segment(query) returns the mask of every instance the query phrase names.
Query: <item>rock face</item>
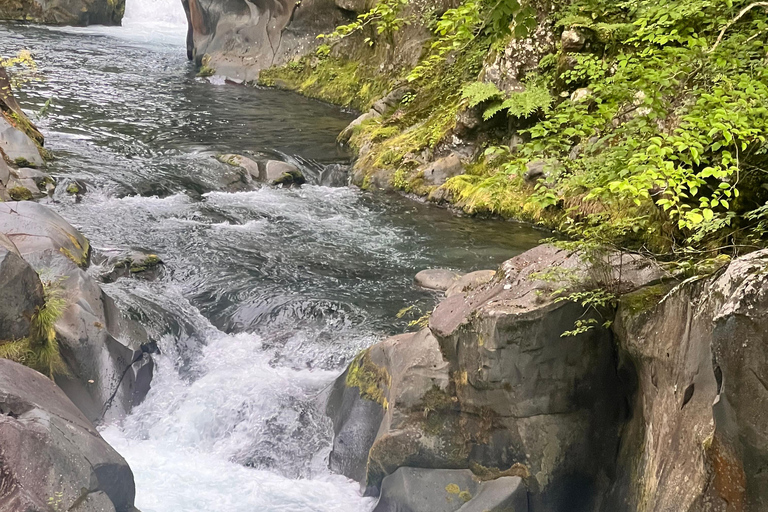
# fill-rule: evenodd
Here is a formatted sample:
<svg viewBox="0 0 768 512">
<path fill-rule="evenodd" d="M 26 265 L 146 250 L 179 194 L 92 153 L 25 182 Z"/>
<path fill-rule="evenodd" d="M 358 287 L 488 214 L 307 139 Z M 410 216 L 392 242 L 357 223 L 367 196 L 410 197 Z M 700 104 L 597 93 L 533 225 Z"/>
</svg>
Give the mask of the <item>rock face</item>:
<svg viewBox="0 0 768 512">
<path fill-rule="evenodd" d="M 54 25 L 68 25 L 85 26 L 94 24 L 109 25 L 120 25 L 125 9 L 125 0 L 0 0 L 0 19 L 9 20 L 26 21 Z"/>
<path fill-rule="evenodd" d="M 768 509 L 768 417 L 768 313 L 768 278 L 764 271 L 768 258 L 768 251 L 760 251 L 734 261 L 721 274 L 709 279 L 686 282 L 665 295 L 666 289 L 645 290 L 627 298 L 619 312 L 616 330 L 620 343 L 622 364 L 636 376 L 637 387 L 632 418 L 626 425 L 619 454 L 620 474 L 604 510 L 660 511 L 665 510 L 718 511 L 760 511 Z"/>
<path fill-rule="evenodd" d="M 384 481 L 402 467 L 437 469 L 470 469 L 479 478 L 490 480 L 502 477 L 523 477 L 529 495 L 528 502 L 531 511 L 594 510 L 613 473 L 620 428 L 626 419 L 629 390 L 616 371 L 614 344 L 610 331 L 599 327 L 570 337 L 561 336 L 578 320 L 600 315 L 571 301 L 555 302 L 550 293 L 563 284 L 542 279 L 537 275 L 557 269 L 584 286 L 597 279 L 579 257 L 544 245 L 506 262 L 495 274 L 487 272 L 472 276 L 433 311 L 429 327 L 420 332 L 395 337 L 375 345 L 359 356 L 335 386 L 328 409 L 336 434 L 330 467 L 362 482 L 369 494 L 376 494 Z M 634 256 L 610 257 L 611 268 L 622 268 L 622 282 L 612 283 L 616 273 L 600 276 L 625 291 L 658 281 L 664 275 L 655 265 Z M 374 439 L 370 447 L 360 440 Z"/>
<path fill-rule="evenodd" d="M 44 303 L 44 296 L 42 284 L 37 273 L 21 256 L 13 243 L 5 235 L 0 234 L 0 341 L 9 341 L 23 338 L 29 334 L 31 320 L 33 315 Z"/>
<path fill-rule="evenodd" d="M 57 283 L 68 305 L 56 323 L 55 327 L 63 358 L 68 368 L 68 375 L 57 376 L 57 382 L 70 398 L 90 420 L 95 422 L 124 415 L 132 405 L 141 401 L 148 391 L 152 375 L 153 364 L 148 352 L 149 345 L 146 333 L 141 326 L 122 316 L 114 302 L 84 270 L 90 263 L 90 246 L 86 238 L 52 210 L 38 203 L 19 202 L 15 203 L 0 203 L 0 232 L 13 242 L 24 259 L 53 283 Z"/>
<path fill-rule="evenodd" d="M 305 55 L 319 44 L 315 37 L 321 33 L 331 32 L 346 20 L 343 11 L 335 5 L 334 0 L 307 0 L 300 2 L 289 0 L 267 0 L 256 2 L 244 0 L 183 0 L 189 21 L 188 54 L 190 58 L 215 70 L 216 74 L 238 81 L 250 82 L 256 79 L 260 70 L 271 66 L 284 64 L 296 55 Z"/>
<path fill-rule="evenodd" d="M 14 362 L 0 359 L 0 474 L 2 478 L 0 488 L 0 512 L 48 512 L 52 510 L 64 510 L 76 512 L 137 512 L 133 505 L 135 492 L 133 474 L 124 459 L 106 443 L 88 420 L 57 386 L 43 375 Z"/>
</svg>

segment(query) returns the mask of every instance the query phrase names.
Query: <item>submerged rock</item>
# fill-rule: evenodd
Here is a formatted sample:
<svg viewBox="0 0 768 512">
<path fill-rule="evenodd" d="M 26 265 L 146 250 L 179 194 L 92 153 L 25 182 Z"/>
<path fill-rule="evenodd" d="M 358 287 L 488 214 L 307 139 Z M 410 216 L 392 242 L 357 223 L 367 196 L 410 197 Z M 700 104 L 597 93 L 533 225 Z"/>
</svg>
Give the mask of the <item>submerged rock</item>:
<svg viewBox="0 0 768 512">
<path fill-rule="evenodd" d="M 48 512 L 52 510 L 64 510 L 76 512 L 137 512 L 134 506 L 135 486 L 132 472 L 125 460 L 104 441 L 90 422 L 54 383 L 39 373 L 14 362 L 0 359 L 0 470 L 2 484 L 0 488 L 0 512 Z"/>
<path fill-rule="evenodd" d="M 120 25 L 125 9 L 125 0 L 5 0 L 0 3 L 0 19 L 8 20 L 29 21 L 41 24 L 86 26 L 95 24 L 108 25 Z"/>
<path fill-rule="evenodd" d="M 141 326 L 123 316 L 113 301 L 84 270 L 90 263 L 90 245 L 84 236 L 52 210 L 38 203 L 23 202 L 19 203 L 0 203 L 0 231 L 17 246 L 20 255 L 59 289 L 68 304 L 55 326 L 62 355 L 67 367 L 67 373 L 56 377 L 56 381 L 83 413 L 93 422 L 122 416 L 143 399 L 149 389 L 153 368 L 152 360 L 147 353 L 149 345 L 146 333 Z"/>
<path fill-rule="evenodd" d="M 107 271 L 101 274 L 101 281 L 109 283 L 121 278 L 134 276 L 149 280 L 153 280 L 157 278 L 164 263 L 155 253 L 133 250 L 127 253 L 122 253 L 111 251 L 101 255 L 100 260 L 96 262 L 106 267 Z"/>
<path fill-rule="evenodd" d="M 463 274 L 446 269 L 427 269 L 417 273 L 414 279 L 414 283 L 418 286 L 423 288 L 445 292 L 461 278 Z"/>
<path fill-rule="evenodd" d="M 229 183 L 226 189 L 234 191 L 241 189 L 251 189 L 256 187 L 258 183 L 264 183 L 275 186 L 300 186 L 306 182 L 304 175 L 296 165 L 281 161 L 270 159 L 263 159 L 255 160 L 241 155 L 229 154 L 216 156 L 218 160 L 231 166 L 239 168 L 241 172 L 236 177 L 228 179 Z"/>
</svg>

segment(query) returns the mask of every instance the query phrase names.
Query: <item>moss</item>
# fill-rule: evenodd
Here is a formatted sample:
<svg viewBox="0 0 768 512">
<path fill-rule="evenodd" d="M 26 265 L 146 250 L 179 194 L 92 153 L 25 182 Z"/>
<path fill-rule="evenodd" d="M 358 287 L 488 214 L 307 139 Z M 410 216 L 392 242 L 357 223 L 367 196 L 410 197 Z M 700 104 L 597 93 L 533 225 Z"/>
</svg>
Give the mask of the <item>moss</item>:
<svg viewBox="0 0 768 512">
<path fill-rule="evenodd" d="M 359 111 L 368 110 L 375 100 L 385 95 L 391 86 L 392 78 L 380 73 L 375 67 L 359 62 L 342 58 L 327 57 L 321 58 L 312 55 L 291 62 L 284 66 L 267 69 L 260 72 L 259 85 L 278 87 L 298 92 L 306 96 L 353 108 Z"/>
<path fill-rule="evenodd" d="M 201 66 L 197 74 L 198 77 L 209 77 L 215 75 L 215 69 L 210 66 L 211 59 L 210 55 L 207 54 L 203 56 L 201 62 Z"/>
<path fill-rule="evenodd" d="M 36 168 L 35 164 L 23 157 L 17 157 L 17 158 L 13 160 L 15 165 L 21 168 Z"/>
<path fill-rule="evenodd" d="M 520 463 L 513 464 L 510 468 L 503 470 L 493 467 L 487 467 L 475 462 L 470 462 L 469 467 L 473 474 L 483 481 L 488 481 L 497 479 L 501 477 L 510 476 L 514 476 L 526 479 L 530 477 L 530 473 L 527 467 Z"/>
<path fill-rule="evenodd" d="M 76 195 L 81 193 L 81 190 L 80 186 L 76 183 L 71 183 L 66 187 L 66 192 L 71 195 Z"/>
<path fill-rule="evenodd" d="M 380 367 L 371 361 L 368 351 L 364 351 L 357 356 L 349 366 L 345 383 L 349 387 L 354 387 L 358 388 L 361 397 L 375 402 L 379 404 L 386 410 L 388 407 L 388 402 L 386 396 L 386 389 L 391 383 L 391 377 L 385 368 Z"/>
<path fill-rule="evenodd" d="M 456 484 L 448 484 L 445 488 L 446 491 L 451 494 L 459 494 L 461 491 L 460 487 Z"/>
<path fill-rule="evenodd" d="M 66 247 L 60 247 L 60 252 L 81 268 L 85 269 L 88 265 L 90 250 L 90 246 L 87 240 L 85 242 L 85 246 L 83 247 L 75 236 L 67 233 L 67 237 L 78 252 L 74 253 Z"/>
<path fill-rule="evenodd" d="M 466 503 L 472 499 L 472 494 L 468 491 L 463 491 L 459 493 L 459 498 Z"/>
<path fill-rule="evenodd" d="M 659 285 L 648 286 L 631 293 L 624 295 L 620 300 L 620 310 L 628 313 L 633 317 L 651 310 L 656 307 L 663 298 L 672 288 L 672 284 L 657 284 Z"/>
<path fill-rule="evenodd" d="M 8 189 L 8 193 L 12 200 L 17 201 L 31 201 L 34 197 L 31 191 L 24 187 L 19 186 Z"/>
</svg>

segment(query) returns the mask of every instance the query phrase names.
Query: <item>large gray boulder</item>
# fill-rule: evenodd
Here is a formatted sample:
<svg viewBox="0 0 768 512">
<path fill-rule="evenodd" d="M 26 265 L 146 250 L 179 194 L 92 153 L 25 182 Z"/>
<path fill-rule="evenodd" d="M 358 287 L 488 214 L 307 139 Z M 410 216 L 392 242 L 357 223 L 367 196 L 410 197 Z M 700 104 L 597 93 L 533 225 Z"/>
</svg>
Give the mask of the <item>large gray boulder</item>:
<svg viewBox="0 0 768 512">
<path fill-rule="evenodd" d="M 469 470 L 451 470 L 402 467 L 384 479 L 379 500 L 373 512 L 528 512 L 528 500 L 527 491 L 521 477 L 502 477 L 489 481 L 482 481 Z"/>
<path fill-rule="evenodd" d="M 85 26 L 94 24 L 111 25 L 120 25 L 125 9 L 125 0 L 0 0 L 0 19 L 9 20 L 26 21 L 54 25 L 66 25 Z"/>
<path fill-rule="evenodd" d="M 345 409 L 328 408 L 336 431 L 331 468 L 361 481 L 369 494 L 375 494 L 385 479 L 403 466 L 438 469 L 470 469 L 481 477 L 518 476 L 526 478 L 530 494 L 531 511 L 593 510 L 614 466 L 619 430 L 625 418 L 628 390 L 616 374 L 614 342 L 610 331 L 598 325 L 610 317 L 610 309 L 600 314 L 572 301 L 555 301 L 551 292 L 564 286 L 583 291 L 601 285 L 625 292 L 662 280 L 664 273 L 653 263 L 632 255 L 607 254 L 605 268 L 597 276 L 579 255 L 543 245 L 504 263 L 494 275 L 475 276 L 442 302 L 432 314 L 428 330 L 395 337 L 371 347 L 351 364 L 344 378 L 336 382 L 336 389 L 357 388 L 357 395 L 347 392 L 346 400 L 353 400 Z M 562 337 L 577 321 L 591 318 L 599 322 L 596 328 L 568 337 Z M 372 445 L 353 446 L 345 441 L 354 431 L 359 439 L 373 439 Z M 543 273 L 559 276 L 562 281 L 543 279 Z M 334 459 L 350 462 L 347 466 L 334 465 Z M 379 404 L 358 405 L 354 400 Z M 360 478 L 360 468 L 365 468 L 364 478 Z"/>
<path fill-rule="evenodd" d="M 44 161 L 34 140 L 10 122 L 2 115 L 0 115 L 0 150 L 10 162 L 17 162 L 21 165 L 25 165 L 32 164 L 38 166 L 44 165 Z"/>
<path fill-rule="evenodd" d="M 54 383 L 39 373 L 14 362 L 0 359 L 0 483 L 0 512 L 48 512 L 55 510 L 78 512 L 134 512 L 135 489 L 133 475 L 125 460 L 104 441 L 90 422 Z"/>
<path fill-rule="evenodd" d="M 4 235 L 0 233 L 0 343 L 25 338 L 29 333 L 32 316 L 44 303 L 44 294 L 42 284 L 37 273 L 21 256 L 14 244 Z"/>
<path fill-rule="evenodd" d="M 0 203 L 0 232 L 12 240 L 25 260 L 59 287 L 61 294 L 67 301 L 67 306 L 55 326 L 60 347 L 68 372 L 56 377 L 56 381 L 72 400 L 91 421 L 96 422 L 122 416 L 143 399 L 149 389 L 153 368 L 152 360 L 148 353 L 150 345 L 144 328 L 121 314 L 114 302 L 84 270 L 90 264 L 90 245 L 85 237 L 50 208 L 37 203 L 19 202 L 15 203 Z"/>
</svg>

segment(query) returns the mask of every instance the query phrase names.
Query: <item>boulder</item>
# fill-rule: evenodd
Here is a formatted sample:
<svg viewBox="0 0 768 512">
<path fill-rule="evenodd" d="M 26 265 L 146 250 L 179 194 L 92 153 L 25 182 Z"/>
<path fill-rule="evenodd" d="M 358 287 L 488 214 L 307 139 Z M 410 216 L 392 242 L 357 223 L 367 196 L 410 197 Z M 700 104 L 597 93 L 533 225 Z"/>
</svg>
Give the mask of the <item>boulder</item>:
<svg viewBox="0 0 768 512">
<path fill-rule="evenodd" d="M 53 25 L 67 25 L 84 26 L 96 24 L 107 25 L 120 25 L 125 9 L 125 0 L 5 0 L 0 3 L 0 19 L 9 20 L 25 21 Z"/>
<path fill-rule="evenodd" d="M 300 169 L 294 164 L 276 160 L 267 160 L 259 164 L 260 173 L 259 174 L 259 180 L 270 185 L 279 186 L 299 186 L 305 183 L 306 179 Z"/>
<path fill-rule="evenodd" d="M 374 103 L 371 108 L 372 113 L 383 115 L 399 106 L 401 101 L 409 91 L 409 88 L 405 87 L 400 87 L 395 89 Z"/>
<path fill-rule="evenodd" d="M 673 510 L 758 512 L 768 508 L 768 414 L 768 301 L 768 278 L 765 274 L 768 253 L 765 249 L 734 260 L 728 267 L 709 278 L 692 279 L 674 288 L 657 286 L 623 297 L 615 325 L 621 369 L 637 380 L 632 415 L 625 428 L 618 457 L 622 470 L 606 500 L 605 510 Z"/>
<path fill-rule="evenodd" d="M 569 53 L 572 52 L 579 52 L 584 49 L 586 42 L 586 37 L 583 32 L 582 32 L 577 29 L 572 28 L 570 29 L 564 30 L 561 36 L 561 45 L 563 52 Z"/>
<path fill-rule="evenodd" d="M 495 480 L 483 482 L 469 470 L 450 470 L 403 467 L 384 479 L 381 491 L 381 496 L 373 512 L 510 512 L 527 512 L 527 491 L 521 477 L 501 477 Z"/>
<path fill-rule="evenodd" d="M 120 251 L 107 251 L 94 258 L 95 263 L 104 267 L 105 271 L 101 273 L 100 277 L 103 282 L 110 283 L 120 278 L 127 277 L 137 277 L 148 280 L 153 280 L 157 278 L 160 273 L 164 263 L 157 255 L 149 251 L 135 250 L 131 250 L 126 252 Z"/>
<path fill-rule="evenodd" d="M 44 294 L 42 284 L 37 273 L 21 256 L 14 244 L 4 235 L 0 233 L 0 342 L 20 339 L 29 335 L 30 323 L 33 315 L 44 303 Z"/>
<path fill-rule="evenodd" d="M 135 489 L 133 475 L 125 460 L 103 440 L 91 423 L 53 382 L 37 372 L 14 362 L 0 359 L 0 472 L 3 484 L 0 488 L 0 512 L 48 512 L 52 510 L 67 510 L 82 512 L 110 511 L 119 512 L 134 512 Z"/>
<path fill-rule="evenodd" d="M 419 170 L 423 176 L 425 183 L 431 186 L 441 186 L 449 179 L 453 177 L 464 173 L 465 169 L 458 155 L 454 154 L 450 155 L 439 159 L 426 165 Z"/>
<path fill-rule="evenodd" d="M 446 269 L 426 269 L 417 273 L 414 279 L 414 283 L 418 286 L 427 289 L 445 292 L 461 279 L 463 274 Z"/>
<path fill-rule="evenodd" d="M 518 476 L 527 479 L 532 511 L 593 510 L 614 466 L 620 428 L 626 418 L 628 389 L 616 374 L 614 344 L 610 330 L 600 326 L 612 313 L 587 310 L 576 302 L 554 300 L 552 292 L 563 287 L 582 292 L 602 285 L 623 293 L 663 280 L 665 274 L 653 263 L 634 255 L 608 253 L 599 273 L 578 255 L 544 245 L 505 262 L 496 273 L 484 272 L 468 279 L 463 292 L 456 290 L 433 311 L 427 330 L 392 338 L 370 348 L 350 366 L 344 384 L 348 389 L 361 382 L 359 397 L 349 394 L 352 400 L 376 402 L 382 409 L 368 419 L 358 416 L 354 421 L 374 443 L 355 448 L 356 453 L 344 455 L 366 471 L 363 483 L 369 494 L 375 494 L 384 479 L 403 467 L 442 469 L 468 469 L 484 479 Z M 565 337 L 577 322 L 594 317 L 597 327 Z M 333 417 L 338 439 L 349 417 Z"/>
<path fill-rule="evenodd" d="M 366 0 L 335 0 L 335 5 L 339 8 L 343 10 L 352 12 L 358 14 L 362 14 L 370 9 L 370 2 Z"/>
<path fill-rule="evenodd" d="M 148 352 L 151 346 L 142 327 L 122 315 L 113 301 L 84 270 L 90 263 L 90 244 L 83 235 L 52 210 L 38 203 L 23 202 L 19 203 L 0 203 L 0 233 L 4 233 L 14 243 L 25 260 L 59 287 L 68 305 L 55 325 L 62 356 L 67 366 L 67 374 L 57 376 L 57 383 L 92 422 L 119 417 L 128 412 L 132 405 L 139 403 L 148 392 L 154 366 Z"/>
<path fill-rule="evenodd" d="M 322 33 L 329 33 L 346 21 L 344 12 L 334 4 L 334 0 L 305 0 L 299 3 L 292 0 L 269 0 L 254 3 L 246 0 L 183 0 L 189 23 L 188 40 L 188 56 L 200 66 L 206 60 L 206 66 L 217 74 L 238 82 L 251 82 L 256 80 L 261 69 L 284 64 L 297 56 L 309 54 L 321 43 L 316 37 Z"/>
</svg>

